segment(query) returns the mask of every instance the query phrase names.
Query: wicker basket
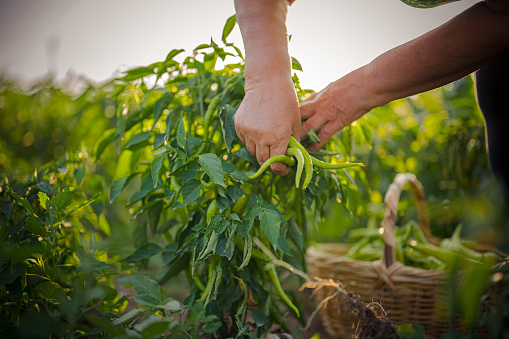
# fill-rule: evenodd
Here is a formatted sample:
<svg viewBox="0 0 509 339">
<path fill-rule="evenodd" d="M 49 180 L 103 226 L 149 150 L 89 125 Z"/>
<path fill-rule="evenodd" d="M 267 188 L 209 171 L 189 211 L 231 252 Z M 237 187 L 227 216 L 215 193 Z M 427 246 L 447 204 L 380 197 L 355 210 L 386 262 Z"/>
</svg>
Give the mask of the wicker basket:
<svg viewBox="0 0 509 339">
<path fill-rule="evenodd" d="M 346 290 L 359 295 L 364 302 L 380 302 L 388 317 L 397 324 L 418 323 L 422 325 L 430 338 L 438 337 L 449 330 L 450 325 L 445 286 L 447 275 L 445 271 L 429 270 L 408 266 L 396 261 L 395 241 L 394 236 L 399 198 L 404 185 L 409 182 L 416 199 L 420 225 L 424 233 L 433 244 L 438 240 L 430 237 L 429 222 L 424 195 L 423 187 L 413 174 L 397 174 L 394 181 L 389 187 L 385 197 L 386 211 L 382 223 L 385 246 L 382 259 L 374 262 L 359 261 L 344 257 L 350 246 L 342 244 L 324 244 L 308 249 L 306 259 L 310 275 L 325 279 L 332 279 L 340 281 Z M 326 308 L 321 309 L 321 317 L 326 330 L 331 338 L 346 339 L 355 333 L 356 318 L 350 313 L 345 311 L 345 306 L 338 299 L 337 302 L 329 302 Z M 319 302 L 332 292 L 323 288 L 317 292 L 316 297 Z"/>
</svg>

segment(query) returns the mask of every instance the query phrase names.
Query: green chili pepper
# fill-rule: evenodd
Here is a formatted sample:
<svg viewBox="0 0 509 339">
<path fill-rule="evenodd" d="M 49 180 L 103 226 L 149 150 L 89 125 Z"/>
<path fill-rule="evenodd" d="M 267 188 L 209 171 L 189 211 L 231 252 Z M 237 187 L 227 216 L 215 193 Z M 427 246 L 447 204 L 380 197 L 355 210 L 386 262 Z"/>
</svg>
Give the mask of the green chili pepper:
<svg viewBox="0 0 509 339">
<path fill-rule="evenodd" d="M 311 158 L 311 157 L 305 148 L 292 136 L 290 136 L 289 143 L 290 147 L 299 149 L 302 153 L 304 158 L 304 163 L 305 177 L 304 182 L 302 188 L 303 189 L 305 190 L 311 181 L 312 180 L 313 172 L 313 164 Z"/>
<path fill-rule="evenodd" d="M 310 156 L 312 161 L 313 165 L 320 168 L 329 169 L 338 169 L 355 167 L 360 166 L 364 167 L 365 165 L 361 163 L 339 163 L 335 164 L 329 163 L 319 160 L 312 156 Z"/>
<path fill-rule="evenodd" d="M 294 156 L 297 161 L 297 168 L 296 172 L 295 181 L 296 188 L 299 188 L 302 172 L 304 168 L 304 157 L 300 149 L 293 147 L 291 147 L 287 149 L 287 155 L 290 156 Z"/>
<path fill-rule="evenodd" d="M 219 208 L 217 204 L 216 199 L 213 199 L 210 203 L 207 209 L 206 215 L 206 219 L 207 225 L 211 222 L 210 221 L 214 215 L 215 214 L 219 211 Z"/>
<path fill-rule="evenodd" d="M 284 291 L 278 278 L 276 270 L 274 266 L 271 266 L 267 271 L 271 281 L 282 300 L 294 311 L 298 318 L 300 314 L 297 308 L 292 302 L 289 298 Z"/>
<path fill-rule="evenodd" d="M 205 302 L 207 299 L 211 291 L 213 283 L 213 277 L 215 265 L 215 256 L 212 256 L 210 262 L 208 266 L 208 276 L 207 285 L 200 299 Z"/>
<path fill-rule="evenodd" d="M 271 164 L 276 162 L 280 162 L 284 163 L 289 166 L 294 166 L 296 162 L 295 163 L 295 159 L 285 155 L 277 155 L 268 159 L 258 170 L 254 175 L 250 176 L 251 175 L 245 175 L 250 179 L 254 179 L 258 177 L 262 174 L 264 170 L 268 168 Z"/>
<path fill-rule="evenodd" d="M 247 203 L 249 200 L 249 196 L 245 194 L 243 194 L 234 204 L 232 207 L 232 212 L 235 213 L 240 216 L 244 211 L 247 205 Z"/>
</svg>

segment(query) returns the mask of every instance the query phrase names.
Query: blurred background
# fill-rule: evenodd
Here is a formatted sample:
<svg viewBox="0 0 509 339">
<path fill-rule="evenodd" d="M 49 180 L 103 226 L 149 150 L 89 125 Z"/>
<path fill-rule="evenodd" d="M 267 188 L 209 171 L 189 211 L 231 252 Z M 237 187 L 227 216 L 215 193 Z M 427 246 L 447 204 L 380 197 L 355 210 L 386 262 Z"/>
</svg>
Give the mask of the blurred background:
<svg viewBox="0 0 509 339">
<path fill-rule="evenodd" d="M 190 51 L 198 45 L 220 35 L 225 20 L 234 13 L 233 0 L 191 0 L 187 1 L 163 0 L 152 0 L 143 3 L 117 0 L 106 1 L 21 0 L 0 0 L 0 70 L 27 84 L 51 70 L 60 80 L 69 72 L 82 75 L 97 82 L 101 82 L 131 67 L 147 64 L 164 58 L 171 48 L 182 48 Z M 290 8 L 287 22 L 288 32 L 292 36 L 290 51 L 302 64 L 304 71 L 301 77 L 301 86 L 318 91 L 331 82 L 368 62 L 385 51 L 416 37 L 448 20 L 478 1 L 466 0 L 431 9 L 415 9 L 397 0 L 323 0 L 319 2 L 304 0 L 297 0 Z M 228 39 L 242 49 L 242 42 L 239 30 L 237 26 Z"/>
</svg>

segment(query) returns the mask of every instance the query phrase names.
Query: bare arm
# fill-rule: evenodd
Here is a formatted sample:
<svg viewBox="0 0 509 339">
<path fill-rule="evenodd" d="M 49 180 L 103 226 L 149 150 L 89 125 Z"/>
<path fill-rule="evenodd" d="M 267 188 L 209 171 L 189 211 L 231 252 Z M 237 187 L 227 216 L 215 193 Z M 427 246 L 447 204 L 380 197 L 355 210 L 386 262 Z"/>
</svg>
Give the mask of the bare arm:
<svg viewBox="0 0 509 339">
<path fill-rule="evenodd" d="M 300 136 L 300 117 L 297 99 L 291 77 L 291 62 L 288 51 L 288 41 L 286 27 L 286 18 L 289 2 L 285 0 L 235 0 L 237 19 L 242 35 L 245 47 L 246 58 L 245 77 L 245 97 L 235 116 L 235 124 L 238 137 L 261 164 L 274 155 L 285 154 L 290 135 Z M 280 163 L 271 164 L 271 169 L 278 174 L 286 174 L 289 170 L 284 164 Z"/>
<path fill-rule="evenodd" d="M 301 116 L 308 119 L 302 128 L 302 135 L 312 128 L 316 130 L 322 128 L 319 137 L 325 143 L 333 134 L 372 109 L 383 105 L 391 101 L 436 88 L 458 79 L 478 69 L 509 48 L 509 17 L 507 0 L 493 0 L 478 3 L 439 27 L 415 39 L 382 54 L 367 65 L 360 68 L 331 84 L 320 93 L 301 105 Z M 313 151 L 321 146 L 317 144 L 309 148 Z"/>
</svg>

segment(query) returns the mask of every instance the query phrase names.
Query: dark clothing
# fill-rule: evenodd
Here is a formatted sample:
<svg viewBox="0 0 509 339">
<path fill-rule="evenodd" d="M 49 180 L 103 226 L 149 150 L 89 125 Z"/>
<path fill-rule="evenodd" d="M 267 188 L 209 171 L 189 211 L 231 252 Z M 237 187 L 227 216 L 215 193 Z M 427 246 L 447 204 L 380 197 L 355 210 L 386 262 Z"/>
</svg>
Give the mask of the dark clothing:
<svg viewBox="0 0 509 339">
<path fill-rule="evenodd" d="M 476 72 L 476 89 L 479 106 L 484 116 L 486 129 L 488 148 L 488 155 L 493 172 L 499 183 L 507 206 L 509 207 L 509 99 L 509 49 L 494 60 L 486 65 Z"/>
</svg>

